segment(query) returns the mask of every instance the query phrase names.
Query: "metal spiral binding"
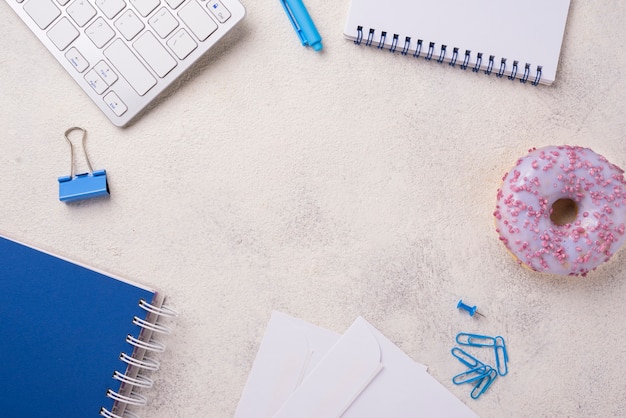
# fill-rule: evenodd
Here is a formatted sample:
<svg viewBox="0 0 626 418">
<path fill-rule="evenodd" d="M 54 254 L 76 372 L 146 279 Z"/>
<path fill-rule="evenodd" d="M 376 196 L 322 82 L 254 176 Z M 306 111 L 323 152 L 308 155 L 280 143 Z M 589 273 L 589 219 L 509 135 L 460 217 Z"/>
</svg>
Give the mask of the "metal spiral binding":
<svg viewBox="0 0 626 418">
<path fill-rule="evenodd" d="M 150 304 L 143 299 L 139 301 L 139 306 L 143 309 L 150 313 L 152 313 L 162 317 L 168 317 L 172 318 L 178 316 L 178 312 L 171 308 L 166 306 L 162 306 L 158 308 Z"/>
<path fill-rule="evenodd" d="M 136 387 L 146 388 L 148 389 L 153 386 L 153 380 L 148 378 L 144 376 L 139 375 L 134 378 L 132 378 L 115 370 L 113 378 L 122 382 L 130 384 Z"/>
<path fill-rule="evenodd" d="M 106 394 L 106 396 L 118 402 L 122 402 L 130 405 L 143 406 L 147 404 L 147 399 L 145 396 L 138 394 L 134 392 L 131 392 L 130 396 L 121 395 L 113 390 L 109 389 Z"/>
<path fill-rule="evenodd" d="M 133 412 L 128 410 L 126 411 L 125 412 L 123 416 L 116 414 L 112 413 L 104 408 L 101 408 L 100 412 L 99 413 L 100 415 L 106 418 L 140 418 L 139 415 L 138 415 Z"/>
<path fill-rule="evenodd" d="M 165 351 L 165 345 L 159 342 L 151 340 L 149 341 L 144 341 L 140 339 L 136 338 L 129 334 L 126 338 L 126 342 L 132 345 L 137 348 L 152 352 L 161 353 Z"/>
<path fill-rule="evenodd" d="M 130 366 L 149 371 L 156 371 L 160 368 L 160 364 L 157 360 L 149 358 L 145 358 L 141 360 L 138 360 L 131 356 L 130 356 L 125 353 L 121 353 L 119 359 L 126 363 Z"/>
<path fill-rule="evenodd" d="M 448 46 L 443 44 L 438 47 L 434 42 L 428 42 L 428 48 L 423 56 L 425 60 L 430 61 L 435 57 L 437 63 L 441 64 L 447 61 L 450 66 L 455 67 L 462 50 L 457 47 L 453 47 L 451 56 L 447 57 Z M 513 80 L 517 79 L 524 84 L 530 79 L 532 65 L 529 62 L 524 64 L 522 75 L 518 74 L 520 65 L 519 61 L 514 60 L 510 69 L 507 68 L 507 58 L 501 58 L 499 65 L 498 70 L 495 74 L 498 78 L 502 78 L 509 70 L 508 80 Z M 366 32 L 368 37 L 364 38 L 364 28 L 360 24 L 357 28 L 357 34 L 354 43 L 360 45 L 370 46 L 375 45 L 377 49 L 385 49 L 388 32 L 383 30 L 376 41 L 376 30 L 371 28 Z M 463 70 L 467 70 L 472 56 L 472 51 L 466 49 L 463 55 L 463 61 L 459 68 Z M 387 49 L 392 53 L 397 51 L 400 40 L 400 35 L 394 33 L 390 45 Z M 476 62 L 472 69 L 473 72 L 478 72 L 482 70 L 483 53 L 479 52 L 475 54 Z M 489 76 L 493 73 L 495 64 L 495 56 L 490 55 L 484 73 Z M 406 36 L 401 51 L 401 55 L 407 55 L 411 49 L 412 41 L 411 37 Z M 542 66 L 537 65 L 535 69 L 535 76 L 531 83 L 533 86 L 537 86 L 540 82 L 542 75 Z M 412 55 L 417 59 L 421 56 L 423 40 L 417 39 L 415 46 L 415 51 Z"/>
<path fill-rule="evenodd" d="M 144 406 L 147 402 L 147 398 L 133 390 L 134 388 L 147 389 L 153 387 L 153 381 L 141 374 L 146 371 L 155 371 L 159 369 L 160 365 L 158 361 L 145 355 L 149 353 L 160 353 L 165 351 L 165 345 L 153 339 L 153 334 L 171 334 L 171 329 L 158 321 L 162 317 L 175 317 L 179 314 L 173 309 L 160 304 L 162 299 L 157 306 L 142 300 L 138 301 L 138 306 L 147 312 L 145 319 L 135 316 L 132 320 L 132 324 L 142 329 L 138 337 L 128 334 L 125 341 L 132 346 L 133 350 L 131 354 L 120 353 L 119 360 L 126 364 L 126 370 L 122 372 L 117 370 L 113 372 L 112 379 L 118 382 L 120 388 L 116 391 L 109 388 L 105 395 L 115 402 L 111 412 L 102 406 L 98 415 L 107 418 L 138 418 L 137 414 L 127 409 L 127 406 Z"/>
</svg>

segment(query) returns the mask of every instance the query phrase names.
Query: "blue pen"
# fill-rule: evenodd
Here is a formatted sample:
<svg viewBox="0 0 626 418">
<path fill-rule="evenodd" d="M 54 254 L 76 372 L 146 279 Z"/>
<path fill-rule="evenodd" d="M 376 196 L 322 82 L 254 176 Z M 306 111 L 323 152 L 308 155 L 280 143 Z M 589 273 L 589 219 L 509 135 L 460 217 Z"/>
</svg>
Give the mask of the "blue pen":
<svg viewBox="0 0 626 418">
<path fill-rule="evenodd" d="M 321 37 L 302 1 L 303 0 L 280 0 L 295 30 L 301 39 L 302 45 L 311 46 L 314 50 L 319 51 L 322 49 Z"/>
</svg>

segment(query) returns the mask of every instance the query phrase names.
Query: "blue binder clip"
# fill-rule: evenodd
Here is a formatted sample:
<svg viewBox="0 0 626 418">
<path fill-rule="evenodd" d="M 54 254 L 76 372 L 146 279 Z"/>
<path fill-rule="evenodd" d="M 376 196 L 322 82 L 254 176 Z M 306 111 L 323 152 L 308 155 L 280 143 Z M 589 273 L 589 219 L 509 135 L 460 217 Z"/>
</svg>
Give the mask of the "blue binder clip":
<svg viewBox="0 0 626 418">
<path fill-rule="evenodd" d="M 64 202 L 69 202 L 88 199 L 101 196 L 107 196 L 110 194 L 106 175 L 106 170 L 101 170 L 93 171 L 85 146 L 86 134 L 86 130 L 78 127 L 72 127 L 65 131 L 64 135 L 66 140 L 70 144 L 71 158 L 71 171 L 69 176 L 62 176 L 58 178 L 59 186 L 59 199 Z M 72 143 L 68 137 L 69 133 L 75 130 L 80 130 L 82 133 L 82 141 L 83 149 L 86 161 L 89 168 L 89 172 L 75 175 L 74 164 L 74 149 Z"/>
</svg>

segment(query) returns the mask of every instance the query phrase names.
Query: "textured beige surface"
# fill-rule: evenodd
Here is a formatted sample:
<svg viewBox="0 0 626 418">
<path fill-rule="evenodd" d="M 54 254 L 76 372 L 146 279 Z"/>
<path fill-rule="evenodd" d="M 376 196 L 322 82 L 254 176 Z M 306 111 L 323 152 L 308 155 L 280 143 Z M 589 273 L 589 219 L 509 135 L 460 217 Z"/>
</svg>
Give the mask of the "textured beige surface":
<svg viewBox="0 0 626 418">
<path fill-rule="evenodd" d="M 341 37 L 349 2 L 306 1 L 324 39 L 323 54 L 301 47 L 278 1 L 246 2 L 248 14 L 244 22 L 134 125 L 122 131 L 110 124 L 6 6 L 0 2 L 4 46 L 0 61 L 0 232 L 164 291 L 182 315 L 171 324 L 176 332 L 165 340 L 168 346 L 142 417 L 231 417 L 273 308 L 341 333 L 361 314 L 483 417 L 626 417 L 626 329 L 624 325 L 626 286 L 626 249 L 584 279 L 539 275 L 517 266 L 497 239 L 492 218 L 500 177 L 531 147 L 566 143 L 589 147 L 626 168 L 625 6 L 620 2 L 572 1 L 557 80 L 553 87 L 534 87 L 353 45 Z M 454 387 L 449 379 L 461 370 L 449 352 L 459 331 L 505 336 L 509 350 L 510 372 L 477 401 L 470 400 L 468 387 Z M 58 202 L 57 177 L 69 173 L 69 150 L 61 133 L 74 124 L 89 130 L 88 148 L 94 168 L 107 168 L 112 198 L 68 205 Z M 487 317 L 476 321 L 455 308 L 459 297 L 478 306 Z"/>
</svg>

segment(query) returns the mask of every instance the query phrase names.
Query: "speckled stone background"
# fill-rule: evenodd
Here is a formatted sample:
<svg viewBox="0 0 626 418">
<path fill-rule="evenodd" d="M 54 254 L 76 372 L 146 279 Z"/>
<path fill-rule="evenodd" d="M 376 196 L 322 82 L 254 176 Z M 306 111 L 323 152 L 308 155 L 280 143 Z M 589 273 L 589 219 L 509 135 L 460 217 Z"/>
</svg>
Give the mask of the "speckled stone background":
<svg viewBox="0 0 626 418">
<path fill-rule="evenodd" d="M 233 414 L 272 310 L 278 310 L 341 333 L 361 314 L 482 417 L 626 417 L 626 307 L 626 248 L 584 279 L 541 275 L 519 267 L 498 240 L 493 221 L 496 192 L 503 174 L 531 147 L 564 143 L 588 147 L 626 168 L 626 50 L 626 6 L 620 1 L 572 1 L 556 83 L 550 87 L 534 87 L 353 45 L 341 36 L 349 1 L 307 0 L 307 5 L 325 41 L 322 54 L 301 47 L 278 1 L 246 1 L 247 19 L 130 128 L 116 129 L 86 97 L 6 5 L 0 2 L 4 49 L 0 57 L 0 233 L 162 290 L 181 315 L 169 323 L 176 331 L 162 341 L 168 345 L 146 407 L 138 411 L 142 417 L 229 417 Z M 461 370 L 449 352 L 459 331 L 504 336 L 509 352 L 509 375 L 498 380 L 478 402 L 470 399 L 468 386 L 453 386 L 450 378 Z M 107 169 L 112 197 L 71 205 L 58 202 L 57 177 L 69 173 L 69 149 L 61 134 L 74 124 L 89 130 L 88 147 L 93 167 Z M 477 320 L 455 309 L 459 297 L 477 306 L 487 317 Z"/>
</svg>

